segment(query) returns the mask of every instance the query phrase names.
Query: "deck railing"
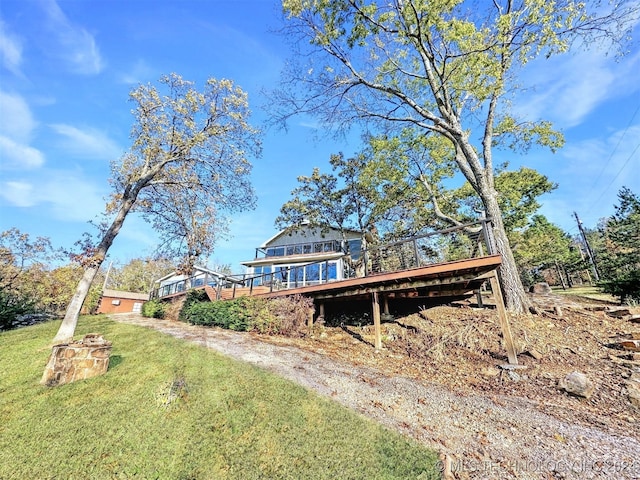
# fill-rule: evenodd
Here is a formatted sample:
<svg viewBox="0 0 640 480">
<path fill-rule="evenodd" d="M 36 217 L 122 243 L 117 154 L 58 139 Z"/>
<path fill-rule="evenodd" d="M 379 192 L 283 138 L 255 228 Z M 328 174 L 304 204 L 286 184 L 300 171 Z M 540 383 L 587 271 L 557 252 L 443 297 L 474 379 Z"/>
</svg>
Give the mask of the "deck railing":
<svg viewBox="0 0 640 480">
<path fill-rule="evenodd" d="M 476 221 L 381 245 L 369 244 L 355 261 L 345 254 L 344 270 L 341 277 L 344 279 L 392 272 L 420 267 L 432 264 L 478 257 L 495 253 L 495 245 L 489 218 Z M 218 298 L 222 297 L 222 290 L 232 289 L 231 294 L 224 296 L 234 298 L 241 288 L 250 295 L 259 287 L 263 291 L 273 291 L 327 283 L 338 279 L 339 275 L 330 275 L 329 261 L 310 262 L 282 268 L 278 271 L 253 275 L 244 274 L 215 277 L 215 281 L 208 281 L 200 277 L 182 280 L 155 290 L 152 294 L 152 298 L 160 298 L 182 292 L 191 288 L 201 288 L 208 285 L 216 289 Z M 314 275 L 312 280 L 307 280 L 304 274 L 304 269 L 317 264 L 318 275 Z"/>
</svg>

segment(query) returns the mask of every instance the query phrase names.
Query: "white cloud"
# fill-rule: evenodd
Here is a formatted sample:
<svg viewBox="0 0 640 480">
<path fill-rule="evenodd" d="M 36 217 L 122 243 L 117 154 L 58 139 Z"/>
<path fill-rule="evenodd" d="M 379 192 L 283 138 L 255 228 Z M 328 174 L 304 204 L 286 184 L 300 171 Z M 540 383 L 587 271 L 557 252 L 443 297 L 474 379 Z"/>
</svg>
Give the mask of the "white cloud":
<svg viewBox="0 0 640 480">
<path fill-rule="evenodd" d="M 15 207 L 28 207 L 51 208 L 50 216 L 62 221 L 87 221 L 93 219 L 103 211 L 105 203 L 102 197 L 101 189 L 86 179 L 73 172 L 53 171 L 32 179 L 28 182 L 19 180 L 3 182 L 1 185 L 0 196 Z"/>
<path fill-rule="evenodd" d="M 25 100 L 20 96 L 0 91 L 0 110 L 2 114 L 0 118 L 0 170 L 34 169 L 41 167 L 45 161 L 43 153 L 29 145 L 33 132 L 37 125 Z"/>
<path fill-rule="evenodd" d="M 640 155 L 638 148 L 638 139 L 640 139 L 640 123 L 626 129 L 614 132 L 606 138 L 595 138 L 573 143 L 564 148 L 561 153 L 568 161 L 565 174 L 592 179 L 593 185 L 602 188 L 617 176 L 622 177 L 627 171 L 629 175 L 635 159 L 636 166 Z M 588 188 L 592 185 L 582 185 Z"/>
<path fill-rule="evenodd" d="M 0 169 L 33 169 L 41 167 L 45 161 L 44 155 L 39 150 L 24 144 L 20 144 L 5 136 L 0 135 Z"/>
<path fill-rule="evenodd" d="M 26 142 L 30 139 L 32 132 L 37 125 L 25 100 L 20 96 L 0 91 L 0 111 L 3 113 L 0 116 L 0 134 L 10 137 L 17 142 Z"/>
<path fill-rule="evenodd" d="M 102 132 L 95 129 L 88 128 L 83 130 L 66 124 L 54 124 L 50 126 L 54 131 L 64 138 L 62 146 L 75 156 L 112 160 L 122 155 L 123 151 L 115 142 L 110 139 Z"/>
<path fill-rule="evenodd" d="M 148 66 L 144 60 L 138 60 L 128 72 L 121 73 L 119 76 L 119 81 L 124 84 L 135 85 L 148 82 L 157 79 L 159 76 L 152 68 Z"/>
<path fill-rule="evenodd" d="M 595 227 L 599 219 L 611 215 L 617 200 L 617 193 L 623 185 L 635 191 L 640 191 L 640 176 L 635 172 L 640 164 L 640 150 L 637 143 L 640 138 L 640 123 L 625 129 L 614 132 L 608 135 L 571 143 L 560 152 L 562 158 L 554 162 L 555 168 L 550 178 L 559 184 L 559 188 L 542 199 L 543 206 L 541 212 L 552 221 L 558 223 L 567 229 L 575 228 L 575 219 L 571 216 L 574 211 L 578 213 L 586 226 Z"/>
<path fill-rule="evenodd" d="M 0 192 L 1 197 L 14 206 L 19 207 L 29 207 L 34 205 L 38 202 L 33 198 L 33 186 L 29 183 L 17 181 L 10 181 L 8 182 L 3 182 Z"/>
<path fill-rule="evenodd" d="M 517 113 L 531 120 L 548 119 L 560 127 L 566 128 L 578 125 L 597 107 L 611 98 L 632 93 L 640 88 L 635 72 L 640 64 L 640 51 L 619 61 L 597 49 L 547 59 L 539 58 L 523 69 L 521 80 L 525 89 L 515 106 Z"/>
<path fill-rule="evenodd" d="M 4 67 L 15 75 L 22 77 L 23 75 L 20 69 L 22 61 L 22 44 L 19 38 L 8 31 L 4 22 L 0 18 L 0 56 Z"/>
<path fill-rule="evenodd" d="M 74 73 L 92 75 L 100 73 L 105 66 L 94 37 L 86 29 L 72 23 L 66 16 L 55 0 L 46 0 L 44 3 L 45 11 L 48 16 L 50 30 L 55 38 L 50 48 L 49 54 L 64 61 Z"/>
</svg>

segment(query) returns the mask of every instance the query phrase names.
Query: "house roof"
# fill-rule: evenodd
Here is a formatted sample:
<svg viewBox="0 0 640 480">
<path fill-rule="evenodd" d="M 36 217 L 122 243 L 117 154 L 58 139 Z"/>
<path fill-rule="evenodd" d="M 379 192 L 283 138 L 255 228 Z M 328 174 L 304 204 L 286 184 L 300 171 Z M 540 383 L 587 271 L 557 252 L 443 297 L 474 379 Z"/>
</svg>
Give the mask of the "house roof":
<svg viewBox="0 0 640 480">
<path fill-rule="evenodd" d="M 225 277 L 226 275 L 209 269 L 205 267 L 197 266 L 193 266 L 194 272 L 196 271 L 206 273 L 214 276 L 221 277 Z M 161 282 L 177 275 L 177 271 L 175 270 L 161 278 L 155 280 L 155 283 Z"/>
<path fill-rule="evenodd" d="M 149 300 L 149 294 L 145 293 L 138 293 L 134 292 L 120 291 L 109 289 L 104 289 L 101 297 L 117 298 L 121 299 L 142 300 L 146 301 Z"/>
<path fill-rule="evenodd" d="M 259 248 L 266 248 L 270 244 L 280 237 L 290 233 L 291 231 L 300 230 L 320 230 L 327 229 L 333 231 L 340 231 L 339 229 L 332 227 L 312 226 L 308 223 L 304 223 L 297 227 L 292 227 L 286 228 L 277 233 L 273 236 L 261 244 Z M 344 229 L 345 232 L 361 235 L 361 231 L 349 229 Z"/>
</svg>

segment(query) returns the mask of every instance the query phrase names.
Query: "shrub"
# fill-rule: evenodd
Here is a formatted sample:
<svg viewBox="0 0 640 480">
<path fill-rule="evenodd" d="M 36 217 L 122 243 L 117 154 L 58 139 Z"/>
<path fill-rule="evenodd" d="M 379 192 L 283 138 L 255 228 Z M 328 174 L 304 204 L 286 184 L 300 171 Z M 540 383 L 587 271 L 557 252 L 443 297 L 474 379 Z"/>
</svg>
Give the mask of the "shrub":
<svg viewBox="0 0 640 480">
<path fill-rule="evenodd" d="M 144 317 L 153 318 L 163 318 L 165 313 L 165 305 L 161 300 L 156 299 L 145 302 L 143 305 L 141 313 Z"/>
<path fill-rule="evenodd" d="M 298 295 L 269 299 L 269 310 L 277 320 L 277 331 L 268 333 L 277 333 L 287 336 L 303 336 L 307 331 L 306 326 L 310 311 L 313 307 L 313 303 L 312 299 Z"/>
<path fill-rule="evenodd" d="M 179 320 L 183 321 L 187 321 L 186 315 L 189 308 L 192 304 L 197 303 L 204 302 L 208 301 L 208 296 L 205 290 L 201 289 L 193 289 L 188 291 L 186 295 L 180 311 L 178 317 Z"/>
<path fill-rule="evenodd" d="M 256 331 L 260 333 L 299 336 L 306 332 L 306 324 L 312 304 L 312 300 L 299 296 L 269 299 L 251 297 L 240 297 L 233 300 L 209 302 L 201 302 L 193 301 L 183 309 L 183 317 L 185 321 L 195 325 L 214 326 L 237 331 Z"/>
<path fill-rule="evenodd" d="M 614 279 L 603 282 L 601 285 L 605 293 L 609 293 L 620 298 L 621 303 L 625 303 L 640 302 L 640 271 L 636 270 L 621 275 Z"/>
<path fill-rule="evenodd" d="M 33 303 L 33 302 L 17 293 L 0 288 L 0 330 L 8 330 L 15 327 L 15 323 L 21 315 L 23 315 L 36 312 Z"/>
</svg>

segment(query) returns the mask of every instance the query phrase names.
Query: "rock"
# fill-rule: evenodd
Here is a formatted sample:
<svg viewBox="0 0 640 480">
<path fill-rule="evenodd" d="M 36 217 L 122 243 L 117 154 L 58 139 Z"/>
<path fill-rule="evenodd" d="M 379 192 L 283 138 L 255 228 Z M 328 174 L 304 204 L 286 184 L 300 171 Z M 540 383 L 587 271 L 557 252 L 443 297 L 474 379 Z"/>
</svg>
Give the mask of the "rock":
<svg viewBox="0 0 640 480">
<path fill-rule="evenodd" d="M 626 308 L 613 308 L 611 309 L 605 310 L 606 315 L 616 318 L 623 318 L 631 315 L 630 309 Z"/>
<path fill-rule="evenodd" d="M 577 371 L 569 373 L 564 379 L 559 380 L 558 387 L 570 394 L 586 398 L 589 399 L 595 390 L 595 386 L 586 375 Z"/>
<path fill-rule="evenodd" d="M 512 370 L 510 370 L 507 372 L 509 377 L 512 381 L 517 382 L 521 380 L 521 378 L 519 374 Z"/>
<path fill-rule="evenodd" d="M 623 349 L 632 351 L 636 352 L 640 352 L 640 340 L 623 340 L 618 342 L 618 346 L 619 344 Z"/>
<path fill-rule="evenodd" d="M 489 377 L 494 377 L 499 376 L 500 372 L 497 368 L 493 367 L 486 367 L 482 369 L 481 369 L 480 373 L 482 376 Z"/>
<path fill-rule="evenodd" d="M 592 305 L 588 306 L 585 306 L 584 309 L 588 311 L 595 311 L 593 312 L 603 311 L 608 310 L 606 309 L 610 308 L 604 305 L 596 305 L 590 306 Z"/>
<path fill-rule="evenodd" d="M 551 289 L 547 282 L 541 282 L 535 284 L 531 286 L 529 290 L 531 293 L 540 294 L 549 294 L 551 293 Z"/>
<path fill-rule="evenodd" d="M 522 365 L 516 364 L 518 365 L 510 364 L 501 364 L 499 367 L 503 370 L 522 370 L 527 369 L 527 366 L 526 365 Z"/>
<path fill-rule="evenodd" d="M 635 315 L 631 315 L 628 320 L 633 323 L 640 323 L 640 314 L 633 314 Z"/>
<path fill-rule="evenodd" d="M 635 406 L 640 408 L 640 383 L 636 382 L 627 382 L 627 391 L 630 402 Z"/>
<path fill-rule="evenodd" d="M 531 349 L 525 352 L 527 354 L 538 361 L 542 359 L 543 355 L 535 349 Z"/>
</svg>

